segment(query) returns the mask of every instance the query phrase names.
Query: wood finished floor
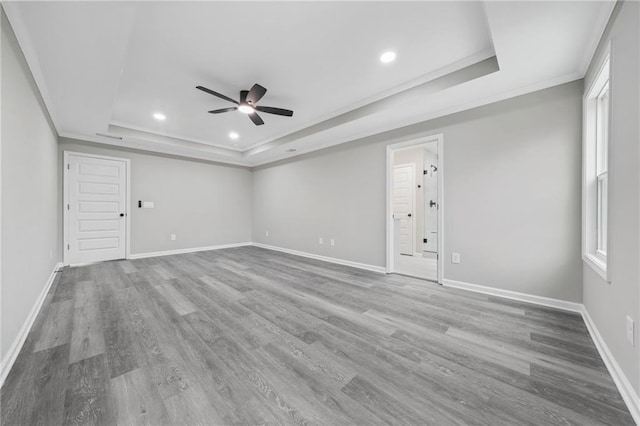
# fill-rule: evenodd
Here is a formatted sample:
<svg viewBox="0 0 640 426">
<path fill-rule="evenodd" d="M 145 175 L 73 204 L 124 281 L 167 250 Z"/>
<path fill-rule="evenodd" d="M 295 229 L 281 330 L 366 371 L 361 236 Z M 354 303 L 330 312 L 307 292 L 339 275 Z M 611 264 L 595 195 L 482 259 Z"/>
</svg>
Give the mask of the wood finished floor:
<svg viewBox="0 0 640 426">
<path fill-rule="evenodd" d="M 580 316 L 508 300 L 447 288 L 403 276 L 388 276 L 251 247 L 127 261 L 116 261 L 63 270 L 56 279 L 32 330 L 1 392 L 1 425 L 113 424 L 150 425 L 296 424 L 357 425 L 391 424 L 436 425 L 463 424 L 503 425 L 590 424 L 626 425 L 634 423 L 594 346 Z"/>
</svg>

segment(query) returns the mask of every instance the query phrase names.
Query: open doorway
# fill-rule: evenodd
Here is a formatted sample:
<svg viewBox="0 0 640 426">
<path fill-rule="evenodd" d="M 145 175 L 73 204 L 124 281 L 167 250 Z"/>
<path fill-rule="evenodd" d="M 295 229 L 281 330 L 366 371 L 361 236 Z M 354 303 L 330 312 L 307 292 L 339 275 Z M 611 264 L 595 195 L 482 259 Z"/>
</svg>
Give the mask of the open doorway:
<svg viewBox="0 0 640 426">
<path fill-rule="evenodd" d="M 387 151 L 387 272 L 407 275 L 442 283 L 442 237 L 443 187 L 442 134 L 422 139 L 388 146 Z"/>
</svg>

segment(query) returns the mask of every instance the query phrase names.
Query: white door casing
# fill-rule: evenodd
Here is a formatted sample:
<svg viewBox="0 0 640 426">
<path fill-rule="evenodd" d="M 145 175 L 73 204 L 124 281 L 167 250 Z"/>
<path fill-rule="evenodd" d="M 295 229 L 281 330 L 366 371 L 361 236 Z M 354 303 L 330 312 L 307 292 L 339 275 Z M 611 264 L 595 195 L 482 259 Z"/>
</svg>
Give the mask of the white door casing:
<svg viewBox="0 0 640 426">
<path fill-rule="evenodd" d="M 395 222 L 399 227 L 399 250 L 400 254 L 409 255 L 414 255 L 414 207 L 415 185 L 414 186 L 415 175 L 414 164 L 403 164 L 394 166 L 393 175 L 392 199 L 393 201 L 393 214 Z"/>
<path fill-rule="evenodd" d="M 437 156 L 424 161 L 424 169 L 427 173 L 424 176 L 424 200 L 425 204 L 424 209 L 424 234 L 423 238 L 427 238 L 427 243 L 423 243 L 423 251 L 437 252 L 438 230 L 438 183 L 437 160 Z"/>
<path fill-rule="evenodd" d="M 76 264 L 126 258 L 128 254 L 127 244 L 128 224 L 128 186 L 129 160 L 76 153 L 65 152 L 64 176 L 65 250 L 65 264 Z"/>
<path fill-rule="evenodd" d="M 438 211 L 437 250 L 438 254 L 437 259 L 437 279 L 438 283 L 442 284 L 445 273 L 444 257 L 444 193 L 444 153 L 443 148 L 444 138 L 442 133 L 422 137 L 418 139 L 388 144 L 386 150 L 387 165 L 386 170 L 386 211 L 387 215 L 386 238 L 386 269 L 387 273 L 391 273 L 396 272 L 396 259 L 398 255 L 397 232 L 398 220 L 394 218 L 393 209 L 393 199 L 394 161 L 396 150 L 405 149 L 422 145 L 433 142 L 437 142 L 437 165 L 438 171 L 437 183 Z"/>
</svg>

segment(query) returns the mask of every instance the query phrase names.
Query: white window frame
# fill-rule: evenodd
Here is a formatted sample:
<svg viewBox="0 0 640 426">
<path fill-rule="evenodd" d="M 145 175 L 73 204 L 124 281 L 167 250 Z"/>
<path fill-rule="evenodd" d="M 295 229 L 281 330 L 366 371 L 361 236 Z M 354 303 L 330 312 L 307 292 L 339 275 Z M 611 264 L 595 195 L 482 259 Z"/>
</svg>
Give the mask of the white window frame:
<svg viewBox="0 0 640 426">
<path fill-rule="evenodd" d="M 601 57 L 598 68 L 585 93 L 583 101 L 583 187 L 582 256 L 585 263 L 608 282 L 608 261 L 607 252 L 609 244 L 609 183 L 608 168 L 611 137 L 611 62 L 611 50 L 609 47 Z M 602 101 L 605 92 L 607 96 L 606 107 L 603 112 Z"/>
</svg>

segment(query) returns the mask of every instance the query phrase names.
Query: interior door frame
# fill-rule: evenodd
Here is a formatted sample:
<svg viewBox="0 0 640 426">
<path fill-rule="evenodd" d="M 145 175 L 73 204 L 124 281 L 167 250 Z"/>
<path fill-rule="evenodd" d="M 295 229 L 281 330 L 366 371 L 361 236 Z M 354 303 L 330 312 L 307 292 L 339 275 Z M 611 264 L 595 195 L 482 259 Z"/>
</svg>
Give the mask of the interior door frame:
<svg viewBox="0 0 640 426">
<path fill-rule="evenodd" d="M 408 141 L 391 144 L 386 146 L 387 160 L 386 195 L 386 258 L 386 272 L 391 273 L 395 272 L 394 258 L 394 223 L 392 207 L 392 192 L 394 161 L 394 152 L 399 149 L 415 147 L 427 143 L 437 143 L 438 151 L 438 195 L 437 200 L 439 209 L 438 216 L 438 239 L 437 248 L 438 252 L 437 265 L 437 283 L 443 284 L 444 268 L 444 175 L 443 133 L 432 135 Z"/>
<path fill-rule="evenodd" d="M 71 151 L 64 150 L 63 155 L 63 202 L 62 206 L 63 212 L 63 262 L 64 266 L 70 266 L 69 251 L 67 248 L 69 244 L 69 210 L 65 207 L 68 203 L 69 195 L 68 183 L 69 183 L 68 175 L 69 171 L 68 167 L 70 155 L 107 160 L 121 161 L 125 163 L 125 188 L 126 192 L 125 199 L 125 259 L 130 259 L 130 198 L 131 194 L 130 189 L 130 160 L 126 158 L 114 157 L 102 155 Z"/>
</svg>

